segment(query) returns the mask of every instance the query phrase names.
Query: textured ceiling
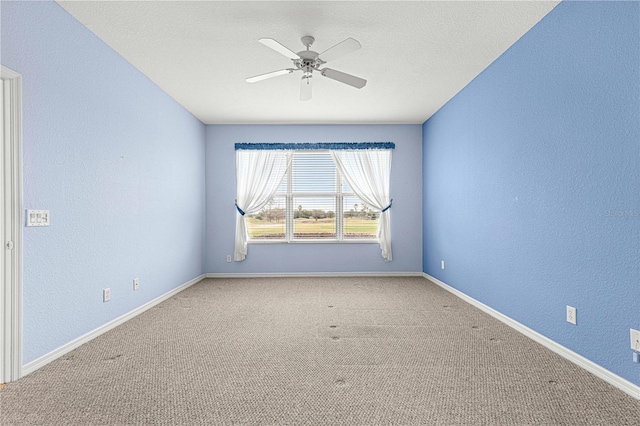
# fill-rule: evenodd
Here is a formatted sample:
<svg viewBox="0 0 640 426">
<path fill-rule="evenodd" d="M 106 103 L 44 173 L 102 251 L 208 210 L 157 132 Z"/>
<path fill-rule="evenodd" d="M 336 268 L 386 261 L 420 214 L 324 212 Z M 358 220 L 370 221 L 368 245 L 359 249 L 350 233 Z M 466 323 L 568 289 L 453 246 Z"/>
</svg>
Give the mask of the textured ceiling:
<svg viewBox="0 0 640 426">
<path fill-rule="evenodd" d="M 60 5 L 202 121 L 208 124 L 231 123 L 422 123 L 427 119 L 549 12 L 559 2 L 531 1 L 410 1 L 290 1 L 57 1 Z M 273 38 L 296 52 L 304 49 L 300 39 L 304 35 L 313 35 L 316 40 L 311 49 L 320 52 L 351 36 L 363 44 L 361 49 L 332 61 L 329 67 L 367 79 L 367 85 L 360 90 L 315 74 L 312 101 L 299 101 L 300 72 L 250 84 L 244 81 L 246 77 L 290 67 L 292 61 L 257 42 L 260 37 Z"/>
</svg>

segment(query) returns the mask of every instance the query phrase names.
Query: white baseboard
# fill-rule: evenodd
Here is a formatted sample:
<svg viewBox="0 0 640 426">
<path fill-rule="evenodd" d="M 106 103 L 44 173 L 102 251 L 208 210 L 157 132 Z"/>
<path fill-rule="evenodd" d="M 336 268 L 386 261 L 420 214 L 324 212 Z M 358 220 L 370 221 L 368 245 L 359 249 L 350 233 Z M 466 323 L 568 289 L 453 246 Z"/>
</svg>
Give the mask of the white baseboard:
<svg viewBox="0 0 640 426">
<path fill-rule="evenodd" d="M 303 273 L 207 273 L 205 278 L 322 278 L 355 277 L 423 277 L 423 272 L 305 272 Z"/>
<path fill-rule="evenodd" d="M 634 384 L 599 365 L 524 325 L 467 295 L 466 294 L 423 272 L 424 279 L 425 278 L 479 309 L 499 320 L 519 332 L 591 373 L 610 384 L 635 398 L 640 400 L 640 386 Z"/>
<path fill-rule="evenodd" d="M 123 315 L 91 331 L 68 343 L 22 366 L 22 375 L 23 377 L 51 362 L 83 344 L 88 342 L 95 338 L 140 314 L 180 292 L 204 279 L 205 275 L 203 274 L 146 303 Z"/>
</svg>

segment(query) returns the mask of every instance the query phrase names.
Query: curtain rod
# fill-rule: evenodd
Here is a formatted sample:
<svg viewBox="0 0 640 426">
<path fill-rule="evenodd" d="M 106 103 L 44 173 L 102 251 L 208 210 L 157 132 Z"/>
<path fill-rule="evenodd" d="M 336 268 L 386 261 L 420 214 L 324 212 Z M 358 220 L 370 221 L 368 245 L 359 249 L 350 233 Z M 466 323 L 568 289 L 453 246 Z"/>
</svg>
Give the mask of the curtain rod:
<svg viewBox="0 0 640 426">
<path fill-rule="evenodd" d="M 337 143 L 235 143 L 235 150 L 377 150 L 395 149 L 395 144 L 391 142 L 341 142 Z"/>
</svg>

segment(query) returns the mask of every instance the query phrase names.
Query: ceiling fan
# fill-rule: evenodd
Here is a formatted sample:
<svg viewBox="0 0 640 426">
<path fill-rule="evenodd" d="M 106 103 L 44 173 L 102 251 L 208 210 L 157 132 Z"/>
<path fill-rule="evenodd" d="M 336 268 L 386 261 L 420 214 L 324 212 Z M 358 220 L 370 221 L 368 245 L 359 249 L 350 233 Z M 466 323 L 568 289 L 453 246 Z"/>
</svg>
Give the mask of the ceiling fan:
<svg viewBox="0 0 640 426">
<path fill-rule="evenodd" d="M 360 89 L 366 85 L 366 80 L 352 75 L 328 68 L 319 68 L 328 62 L 346 54 L 352 52 L 361 48 L 360 42 L 352 38 L 348 38 L 323 52 L 319 53 L 310 50 L 310 46 L 314 43 L 315 39 L 311 36 L 303 36 L 301 40 L 306 49 L 296 53 L 275 40 L 271 38 L 260 38 L 259 42 L 281 54 L 291 59 L 295 68 L 288 68 L 259 75 L 245 79 L 248 83 L 253 83 L 277 76 L 288 74 L 298 71 L 302 71 L 300 98 L 301 101 L 311 100 L 312 94 L 312 83 L 313 71 L 317 71 L 323 76 L 351 86 Z"/>
</svg>

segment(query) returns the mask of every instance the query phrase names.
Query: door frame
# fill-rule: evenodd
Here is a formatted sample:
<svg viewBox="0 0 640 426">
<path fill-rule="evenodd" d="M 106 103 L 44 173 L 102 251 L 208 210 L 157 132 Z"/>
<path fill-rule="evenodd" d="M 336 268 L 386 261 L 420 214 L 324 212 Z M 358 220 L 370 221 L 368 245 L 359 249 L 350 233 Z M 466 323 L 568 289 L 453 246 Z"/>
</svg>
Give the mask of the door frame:
<svg viewBox="0 0 640 426">
<path fill-rule="evenodd" d="M 2 223 L 4 240 L 1 241 L 4 269 L 0 282 L 0 384 L 18 380 L 22 375 L 22 229 L 22 213 L 23 209 L 22 186 L 22 75 L 0 65 L 0 82 L 2 86 L 2 112 L 0 122 L 3 156 L 3 176 L 0 188 L 4 196 L 4 211 Z"/>
</svg>

